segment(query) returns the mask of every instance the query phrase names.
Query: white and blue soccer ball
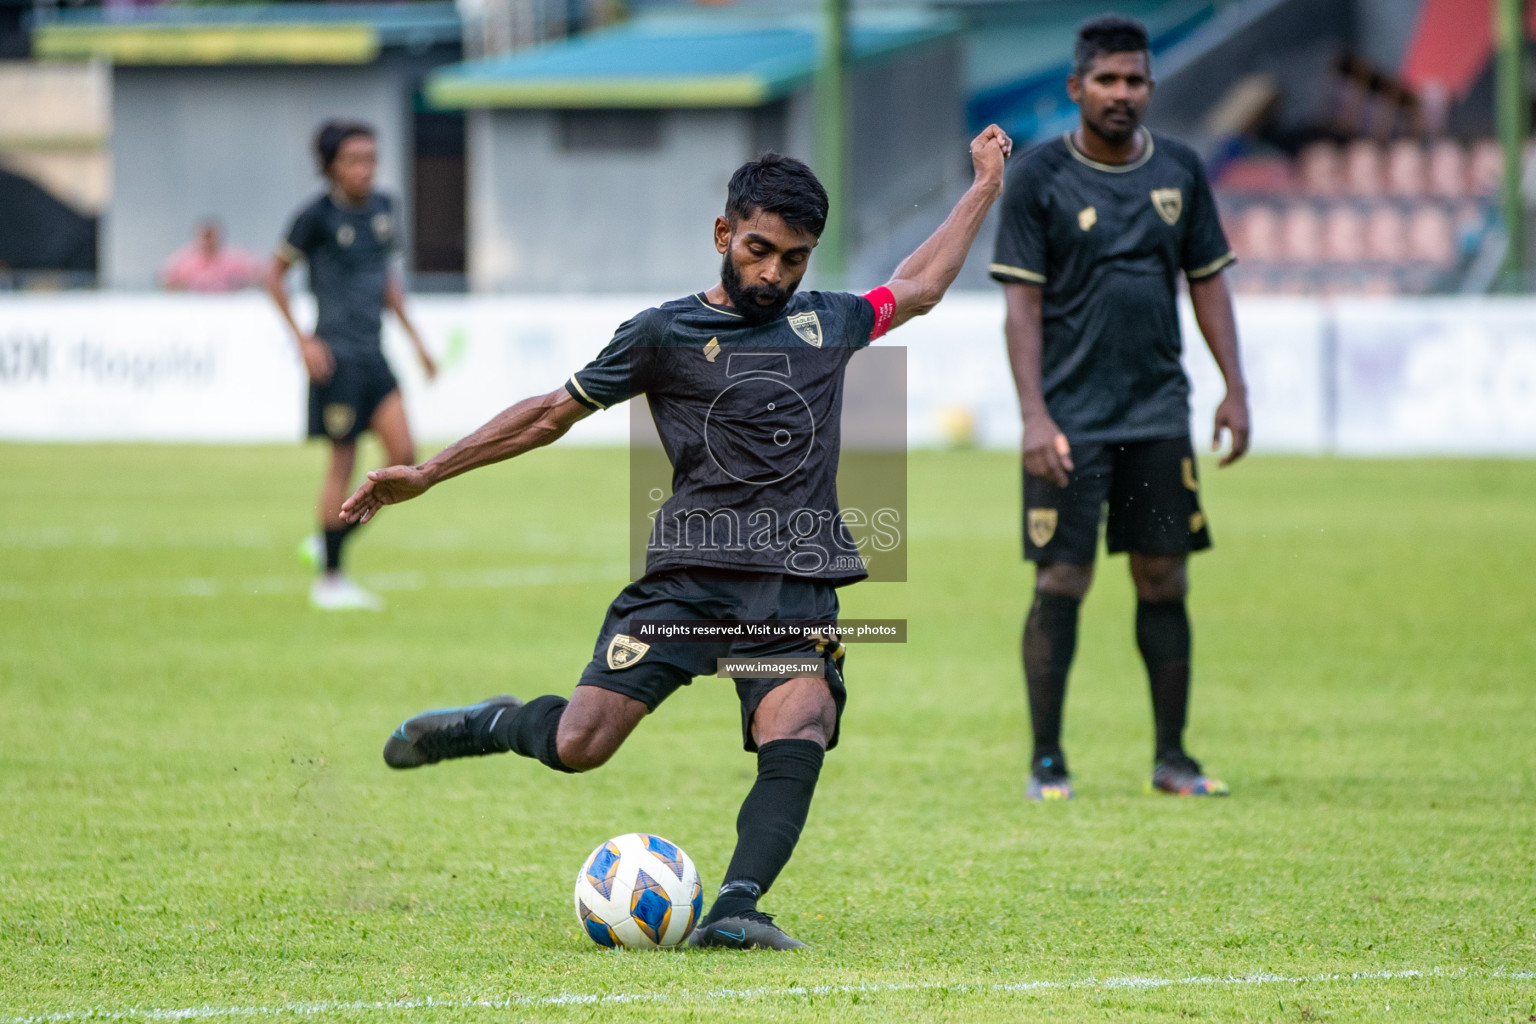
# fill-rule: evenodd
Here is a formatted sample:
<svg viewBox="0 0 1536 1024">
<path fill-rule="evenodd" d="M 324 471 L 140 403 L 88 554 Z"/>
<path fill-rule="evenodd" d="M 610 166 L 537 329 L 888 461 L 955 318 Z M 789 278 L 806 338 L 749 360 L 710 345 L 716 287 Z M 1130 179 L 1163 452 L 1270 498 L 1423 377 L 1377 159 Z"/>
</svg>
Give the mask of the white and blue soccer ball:
<svg viewBox="0 0 1536 1024">
<path fill-rule="evenodd" d="M 613 838 L 596 848 L 583 864 L 576 878 L 574 901 L 579 923 L 590 938 L 601 946 L 634 949 L 678 946 L 685 941 L 702 915 L 702 887 L 696 867 L 680 846 L 648 833 L 630 833 Z"/>
</svg>

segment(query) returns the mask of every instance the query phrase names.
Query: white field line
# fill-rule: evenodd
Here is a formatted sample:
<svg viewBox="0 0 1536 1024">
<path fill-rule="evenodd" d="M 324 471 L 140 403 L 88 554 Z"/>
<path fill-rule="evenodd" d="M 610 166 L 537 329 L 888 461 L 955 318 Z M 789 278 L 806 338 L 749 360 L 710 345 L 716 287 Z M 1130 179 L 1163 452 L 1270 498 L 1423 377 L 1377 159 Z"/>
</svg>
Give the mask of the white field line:
<svg viewBox="0 0 1536 1024">
<path fill-rule="evenodd" d="M 1226 977 L 1200 976 L 1177 978 L 1119 977 L 1062 981 L 1026 981 L 1010 983 L 961 983 L 927 982 L 707 990 L 702 992 L 617 993 L 605 994 L 570 993 L 545 996 L 513 996 L 457 999 L 432 997 L 382 1001 L 315 1001 L 265 1006 L 193 1007 L 174 1009 L 133 1008 L 116 1010 L 100 1009 L 0 1018 L 0 1024 L 68 1024 L 79 1021 L 132 1021 L 189 1020 L 279 1016 L 316 1016 L 347 1012 L 392 1011 L 427 1009 L 499 1009 L 614 1004 L 681 1004 L 714 1001 L 766 1001 L 848 995 L 917 992 L 1003 995 L 1037 991 L 1099 989 L 1152 989 L 1178 987 L 1235 987 L 1239 986 L 1323 984 L 1377 980 L 1459 979 L 1536 981 L 1536 971 L 1482 971 L 1435 969 L 1290 976 L 1270 973 Z"/>
<path fill-rule="evenodd" d="M 270 575 L 242 578 L 195 577 L 106 581 L 82 580 L 43 585 L 31 585 L 0 580 L 0 601 L 49 599 L 200 598 L 248 595 L 262 596 L 304 594 L 310 588 L 314 575 Z M 498 589 L 566 583 L 614 581 L 626 578 L 628 566 L 622 563 L 576 564 L 530 566 L 459 571 L 376 573 L 357 577 L 365 586 L 382 591 L 403 591 L 445 589 Z"/>
</svg>

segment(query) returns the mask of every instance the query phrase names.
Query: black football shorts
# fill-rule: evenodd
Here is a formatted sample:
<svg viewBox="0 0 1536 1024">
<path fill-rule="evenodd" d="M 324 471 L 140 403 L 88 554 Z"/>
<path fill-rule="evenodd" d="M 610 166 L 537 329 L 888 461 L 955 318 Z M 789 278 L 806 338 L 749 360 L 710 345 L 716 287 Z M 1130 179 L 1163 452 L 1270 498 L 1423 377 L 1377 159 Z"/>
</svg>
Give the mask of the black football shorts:
<svg viewBox="0 0 1536 1024">
<path fill-rule="evenodd" d="M 1095 560 L 1099 529 L 1107 503 L 1106 547 L 1111 554 L 1129 551 L 1149 555 L 1181 555 L 1212 546 L 1206 517 L 1200 505 L 1197 467 L 1190 438 L 1185 437 L 1113 444 L 1074 443 L 1070 452 L 1075 467 L 1065 488 L 1024 473 L 1024 557 L 1038 563 L 1090 564 Z"/>
<path fill-rule="evenodd" d="M 846 696 L 842 670 L 844 648 L 838 641 L 795 640 L 696 642 L 637 641 L 631 634 L 632 620 L 836 620 L 840 608 L 835 586 L 825 581 L 767 573 L 729 572 L 712 569 L 673 569 L 649 575 L 627 586 L 610 605 L 590 662 L 577 684 L 595 686 L 638 699 L 652 711 L 676 690 L 701 675 L 715 676 L 718 658 L 800 657 L 823 660 L 826 681 L 837 708 L 837 723 L 828 749 L 837 743 Z M 752 715 L 768 693 L 789 680 L 777 678 L 736 678 L 735 683 L 741 709 L 743 744 L 747 751 L 757 750 L 751 734 Z"/>
<path fill-rule="evenodd" d="M 308 408 L 308 436 L 327 438 L 336 443 L 352 442 L 367 429 L 375 412 L 386 397 L 398 389 L 398 384 L 382 353 L 359 355 L 339 353 L 333 351 L 336 370 L 325 384 L 310 382 Z"/>
</svg>

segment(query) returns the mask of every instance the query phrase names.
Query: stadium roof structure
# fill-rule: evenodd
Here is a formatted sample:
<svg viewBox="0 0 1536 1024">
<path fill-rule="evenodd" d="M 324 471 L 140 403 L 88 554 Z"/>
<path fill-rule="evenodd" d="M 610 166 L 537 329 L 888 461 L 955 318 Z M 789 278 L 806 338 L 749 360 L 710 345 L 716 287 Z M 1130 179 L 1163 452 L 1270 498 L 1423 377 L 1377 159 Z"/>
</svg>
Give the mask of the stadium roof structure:
<svg viewBox="0 0 1536 1024">
<path fill-rule="evenodd" d="M 40 9 L 30 24 L 35 56 L 51 59 L 102 57 L 128 65 L 291 64 L 365 64 L 377 59 L 384 47 L 420 48 L 461 41 L 462 21 L 453 2 L 414 3 L 289 3 L 111 9 Z"/>
<path fill-rule="evenodd" d="M 728 16 L 694 17 L 645 19 L 511 55 L 467 62 L 437 70 L 426 83 L 426 101 L 438 109 L 485 108 L 586 108 L 757 107 L 787 95 L 810 81 L 817 65 L 820 34 L 816 19 L 754 20 Z M 854 15 L 848 30 L 848 48 L 852 62 L 870 61 L 959 33 L 959 22 L 946 16 L 913 12 Z"/>
</svg>

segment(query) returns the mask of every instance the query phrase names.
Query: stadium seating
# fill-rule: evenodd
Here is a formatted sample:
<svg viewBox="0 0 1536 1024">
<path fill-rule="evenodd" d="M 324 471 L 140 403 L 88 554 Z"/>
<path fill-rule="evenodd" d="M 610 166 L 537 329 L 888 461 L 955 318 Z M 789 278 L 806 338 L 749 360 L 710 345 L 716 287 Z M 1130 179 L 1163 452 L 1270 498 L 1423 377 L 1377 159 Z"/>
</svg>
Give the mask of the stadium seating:
<svg viewBox="0 0 1536 1024">
<path fill-rule="evenodd" d="M 1454 290 L 1496 219 L 1494 207 L 1502 178 L 1502 151 L 1494 140 L 1482 140 L 1469 145 L 1445 138 L 1426 144 L 1408 138 L 1385 143 L 1368 138 L 1345 142 L 1317 141 L 1304 146 L 1293 160 L 1275 156 L 1239 157 L 1221 168 L 1215 180 L 1218 202 L 1239 262 L 1230 276 L 1237 291 L 1288 294 L 1410 294 Z"/>
</svg>

